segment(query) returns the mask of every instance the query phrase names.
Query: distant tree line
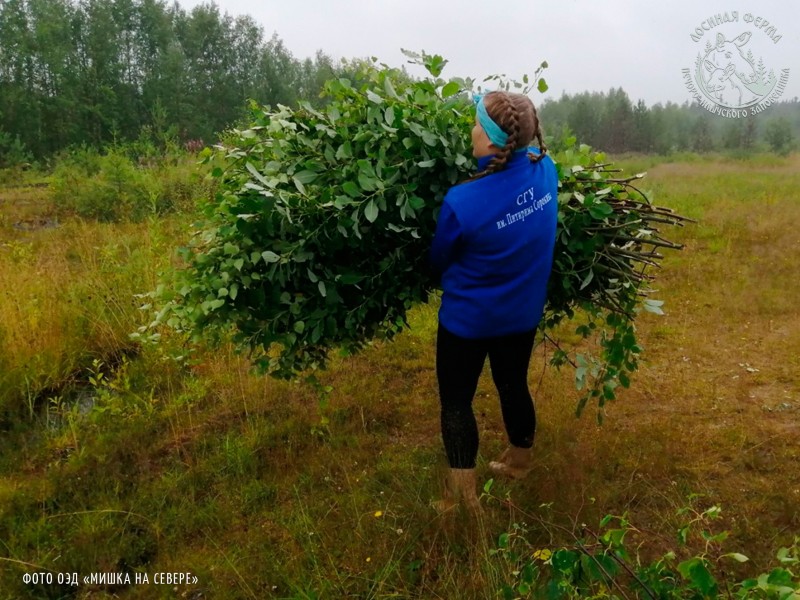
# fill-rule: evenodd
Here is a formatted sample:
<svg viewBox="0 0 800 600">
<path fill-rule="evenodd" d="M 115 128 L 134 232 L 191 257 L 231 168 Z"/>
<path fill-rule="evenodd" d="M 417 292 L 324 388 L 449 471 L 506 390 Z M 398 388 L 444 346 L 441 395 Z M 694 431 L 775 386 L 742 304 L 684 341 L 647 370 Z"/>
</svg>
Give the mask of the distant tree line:
<svg viewBox="0 0 800 600">
<path fill-rule="evenodd" d="M 759 114 L 745 118 L 728 118 L 715 115 L 695 103 L 658 103 L 648 107 L 641 99 L 634 105 L 623 88 L 612 88 L 608 93 L 586 92 L 573 95 L 563 94 L 559 99 L 543 101 L 540 110 L 544 131 L 556 144 L 573 134 L 581 142 L 611 153 L 635 152 L 664 154 L 677 151 L 705 152 L 739 150 L 744 151 L 769 150 L 783 155 L 796 147 L 795 140 L 800 139 L 800 100 L 796 98 L 775 104 Z"/>
<path fill-rule="evenodd" d="M 323 82 L 335 76 L 354 77 L 359 61 L 334 60 L 320 50 L 315 57 L 301 60 L 294 57 L 276 34 L 266 38 L 263 29 L 249 16 L 232 17 L 210 2 L 188 11 L 162 0 L 0 0 L 0 166 L 47 157 L 65 148 L 83 145 L 99 148 L 113 141 L 127 142 L 144 134 L 171 132 L 173 139 L 215 141 L 216 135 L 243 116 L 248 98 L 263 104 L 291 104 L 301 98 L 319 104 Z M 545 102 L 541 108 L 546 132 L 559 139 L 574 134 L 582 142 L 613 152 L 663 153 L 686 150 L 699 151 L 767 148 L 787 153 L 800 136 L 800 102 L 796 99 L 778 104 L 756 118 L 728 119 L 714 116 L 696 105 L 667 103 L 647 107 L 641 100 L 634 105 L 621 88 L 604 93 L 584 93 Z"/>
<path fill-rule="evenodd" d="M 83 144 L 97 147 L 115 139 L 121 141 L 135 139 L 144 127 L 172 127 L 181 140 L 202 139 L 212 143 L 216 133 L 233 123 L 245 111 L 248 97 L 265 104 L 291 103 L 300 98 L 317 99 L 323 82 L 347 66 L 320 52 L 312 59 L 296 60 L 276 35 L 266 39 L 263 29 L 249 16 L 232 17 L 221 13 L 215 4 L 205 4 L 186 12 L 176 3 L 168 5 L 161 0 L 3 0 L 0 4 L 0 153 L 25 152 L 36 158 L 47 156 L 65 147 Z"/>
</svg>

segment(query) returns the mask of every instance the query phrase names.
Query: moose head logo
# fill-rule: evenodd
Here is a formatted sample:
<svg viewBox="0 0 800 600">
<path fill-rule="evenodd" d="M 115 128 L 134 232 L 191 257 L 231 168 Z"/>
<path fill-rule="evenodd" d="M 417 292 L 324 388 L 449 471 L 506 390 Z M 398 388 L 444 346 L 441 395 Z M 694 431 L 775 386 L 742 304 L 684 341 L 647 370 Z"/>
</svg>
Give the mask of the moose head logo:
<svg viewBox="0 0 800 600">
<path fill-rule="evenodd" d="M 754 105 L 770 94 L 778 81 L 772 69 L 768 73 L 761 58 L 757 63 L 751 49 L 745 53 L 744 48 L 750 40 L 752 33 L 747 31 L 732 39 L 727 39 L 721 32 L 716 35 L 716 44 L 708 42 L 703 53 L 699 53 L 696 61 L 695 78 L 699 87 L 708 98 L 718 105 L 735 109 L 746 108 Z"/>
</svg>

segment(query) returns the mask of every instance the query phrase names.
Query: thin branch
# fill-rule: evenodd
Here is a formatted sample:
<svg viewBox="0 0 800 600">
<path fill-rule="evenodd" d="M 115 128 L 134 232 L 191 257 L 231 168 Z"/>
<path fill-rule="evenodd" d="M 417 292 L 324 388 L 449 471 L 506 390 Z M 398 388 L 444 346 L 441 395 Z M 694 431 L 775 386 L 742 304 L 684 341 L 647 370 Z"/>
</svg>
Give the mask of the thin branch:
<svg viewBox="0 0 800 600">
<path fill-rule="evenodd" d="M 647 215 L 643 215 L 642 219 L 647 222 L 655 222 L 666 223 L 675 226 L 683 227 L 685 223 L 668 218 L 663 218 L 656 216 Z"/>
<path fill-rule="evenodd" d="M 620 558 L 615 554 L 610 554 L 611 558 L 614 560 L 627 571 L 630 576 L 634 578 L 645 591 L 653 600 L 658 600 L 655 595 L 647 586 L 635 573 L 625 561 Z M 599 535 L 588 528 L 584 528 L 599 541 L 600 543 L 600 539 Z"/>
<path fill-rule="evenodd" d="M 648 254 L 629 251 L 618 247 L 610 247 L 607 251 L 613 254 L 627 257 L 647 265 L 657 268 L 662 267 L 656 262 L 649 259 L 649 257 L 656 258 L 663 258 L 663 256 L 656 253 L 648 253 Z"/>
<path fill-rule="evenodd" d="M 632 225 L 643 222 L 642 218 L 634 220 L 628 222 L 616 225 L 606 225 L 599 227 L 588 227 L 583 230 L 589 232 L 597 232 L 612 231 L 626 228 Z"/>
<path fill-rule="evenodd" d="M 547 332 L 543 332 L 545 339 L 550 342 L 559 350 L 563 353 L 566 360 L 573 368 L 577 369 L 578 367 L 576 363 L 570 359 L 569 355 L 561 349 L 560 344 L 550 336 Z"/>
<path fill-rule="evenodd" d="M 614 241 L 619 240 L 626 242 L 630 241 L 671 249 L 680 250 L 684 248 L 684 245 L 675 243 L 655 237 L 650 239 L 619 235 L 614 238 Z"/>
<path fill-rule="evenodd" d="M 640 175 L 635 175 L 625 178 L 609 178 L 605 180 L 605 182 L 621 184 L 630 186 L 630 182 L 638 180 L 644 177 Z"/>
</svg>

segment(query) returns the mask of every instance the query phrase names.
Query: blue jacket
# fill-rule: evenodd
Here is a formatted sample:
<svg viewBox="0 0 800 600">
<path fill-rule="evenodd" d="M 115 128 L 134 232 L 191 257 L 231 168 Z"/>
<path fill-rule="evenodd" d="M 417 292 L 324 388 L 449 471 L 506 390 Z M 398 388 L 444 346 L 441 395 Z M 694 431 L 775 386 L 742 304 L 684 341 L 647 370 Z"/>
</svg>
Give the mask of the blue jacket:
<svg viewBox="0 0 800 600">
<path fill-rule="evenodd" d="M 555 166 L 548 155 L 537 163 L 531 163 L 527 155 L 528 148 L 513 153 L 504 170 L 479 179 L 452 187 L 445 196 L 438 219 L 430 256 L 433 269 L 441 278 L 443 293 L 439 317 L 440 323 L 451 332 L 464 338 L 484 338 L 523 332 L 536 328 L 542 316 L 553 258 L 558 210 L 558 180 Z M 485 168 L 492 156 L 479 158 L 479 171 Z"/>
</svg>

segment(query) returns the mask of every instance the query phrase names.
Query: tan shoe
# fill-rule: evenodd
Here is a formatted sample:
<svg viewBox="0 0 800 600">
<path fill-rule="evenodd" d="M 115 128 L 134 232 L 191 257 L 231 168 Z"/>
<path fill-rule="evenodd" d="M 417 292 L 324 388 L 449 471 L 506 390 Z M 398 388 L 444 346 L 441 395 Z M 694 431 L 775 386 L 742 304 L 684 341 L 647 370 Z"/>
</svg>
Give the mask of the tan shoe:
<svg viewBox="0 0 800 600">
<path fill-rule="evenodd" d="M 513 446 L 509 446 L 497 460 L 489 462 L 489 468 L 494 474 L 506 476 L 516 479 L 521 479 L 528 475 L 533 468 L 532 459 L 532 448 L 521 448 Z"/>
<path fill-rule="evenodd" d="M 476 493 L 476 473 L 474 468 L 472 469 L 450 469 L 445 480 L 445 487 L 443 499 L 432 503 L 437 512 L 443 513 L 451 510 L 461 503 L 471 512 L 478 514 L 481 510 L 478 497 Z"/>
</svg>

